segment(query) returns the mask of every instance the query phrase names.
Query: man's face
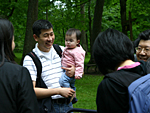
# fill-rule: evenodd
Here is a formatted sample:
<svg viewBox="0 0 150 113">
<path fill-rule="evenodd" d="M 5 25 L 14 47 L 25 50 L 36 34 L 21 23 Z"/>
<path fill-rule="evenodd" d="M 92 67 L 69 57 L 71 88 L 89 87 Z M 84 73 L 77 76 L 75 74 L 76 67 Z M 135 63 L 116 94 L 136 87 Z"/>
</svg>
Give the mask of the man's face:
<svg viewBox="0 0 150 113">
<path fill-rule="evenodd" d="M 48 29 L 43 29 L 42 28 L 41 33 L 38 38 L 35 34 L 33 36 L 36 42 L 37 40 L 38 43 L 38 47 L 41 51 L 45 52 L 49 52 L 54 42 L 55 36 L 52 28 Z"/>
<path fill-rule="evenodd" d="M 140 40 L 139 44 L 137 48 L 136 55 L 138 60 L 142 60 L 147 61 L 147 60 L 150 56 L 150 40 Z"/>
</svg>

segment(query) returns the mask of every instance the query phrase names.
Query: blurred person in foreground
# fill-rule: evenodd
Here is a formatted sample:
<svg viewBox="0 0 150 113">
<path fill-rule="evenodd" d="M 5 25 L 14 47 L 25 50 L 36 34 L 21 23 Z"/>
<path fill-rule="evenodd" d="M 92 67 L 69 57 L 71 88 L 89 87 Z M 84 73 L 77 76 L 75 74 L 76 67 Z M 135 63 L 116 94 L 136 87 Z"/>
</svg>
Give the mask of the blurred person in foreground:
<svg viewBox="0 0 150 113">
<path fill-rule="evenodd" d="M 0 113 L 39 113 L 38 105 L 35 93 L 33 89 L 33 86 L 29 72 L 27 69 L 27 68 L 21 66 L 15 63 L 14 59 L 15 55 L 14 55 L 13 51 L 15 47 L 14 36 L 14 29 L 12 24 L 9 20 L 0 18 Z"/>
</svg>

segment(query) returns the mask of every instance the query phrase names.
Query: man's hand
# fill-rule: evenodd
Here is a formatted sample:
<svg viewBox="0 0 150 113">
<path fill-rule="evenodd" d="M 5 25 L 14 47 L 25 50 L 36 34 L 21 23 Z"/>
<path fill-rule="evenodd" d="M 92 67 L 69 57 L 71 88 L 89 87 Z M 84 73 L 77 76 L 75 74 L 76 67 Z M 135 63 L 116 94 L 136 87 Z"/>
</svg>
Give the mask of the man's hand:
<svg viewBox="0 0 150 113">
<path fill-rule="evenodd" d="M 68 65 L 66 66 L 70 68 L 63 67 L 61 68 L 66 70 L 66 75 L 69 77 L 74 77 L 75 71 L 75 66 L 70 64 L 66 64 Z"/>
<path fill-rule="evenodd" d="M 61 88 L 59 92 L 60 96 L 61 94 L 62 96 L 67 98 L 68 97 L 72 96 L 75 92 L 73 89 L 69 88 Z"/>
<path fill-rule="evenodd" d="M 75 76 L 75 79 L 79 79 L 78 80 L 82 78 L 79 76 Z"/>
</svg>

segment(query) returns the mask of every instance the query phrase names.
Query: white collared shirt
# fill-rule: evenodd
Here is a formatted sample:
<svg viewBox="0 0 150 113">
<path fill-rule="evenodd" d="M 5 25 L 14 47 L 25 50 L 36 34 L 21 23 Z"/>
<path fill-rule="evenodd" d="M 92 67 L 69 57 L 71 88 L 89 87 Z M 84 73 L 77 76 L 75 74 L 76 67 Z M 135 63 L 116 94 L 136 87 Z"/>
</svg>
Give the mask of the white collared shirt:
<svg viewBox="0 0 150 113">
<path fill-rule="evenodd" d="M 35 48 L 33 50 L 40 60 L 42 64 L 42 72 L 41 76 L 43 80 L 49 89 L 56 88 L 60 88 L 59 79 L 61 76 L 63 72 L 63 70 L 61 68 L 61 59 L 54 49 L 53 46 L 51 48 L 49 52 L 43 52 L 39 50 L 37 46 L 38 44 L 38 42 L 35 46 Z M 32 81 L 36 81 L 37 73 L 36 67 L 31 57 L 27 55 L 26 55 L 23 62 L 23 66 L 25 66 L 29 71 L 30 72 Z M 63 97 L 59 95 L 56 95 L 52 96 L 52 99 L 62 98 Z M 64 49 L 64 47 L 62 46 L 60 46 L 63 51 Z"/>
</svg>

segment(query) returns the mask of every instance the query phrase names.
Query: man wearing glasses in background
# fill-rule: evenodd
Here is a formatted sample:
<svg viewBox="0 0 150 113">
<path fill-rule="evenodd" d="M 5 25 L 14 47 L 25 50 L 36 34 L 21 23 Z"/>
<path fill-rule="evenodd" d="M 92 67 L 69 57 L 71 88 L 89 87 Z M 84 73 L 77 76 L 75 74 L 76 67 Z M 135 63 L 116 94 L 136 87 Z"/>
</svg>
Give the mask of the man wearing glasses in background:
<svg viewBox="0 0 150 113">
<path fill-rule="evenodd" d="M 135 61 L 141 61 L 139 60 L 147 61 L 150 56 L 150 30 L 145 30 L 147 31 L 144 31 L 140 33 L 138 38 L 134 41 L 135 51 L 136 49 Z"/>
</svg>

